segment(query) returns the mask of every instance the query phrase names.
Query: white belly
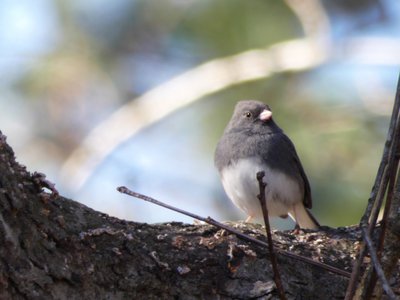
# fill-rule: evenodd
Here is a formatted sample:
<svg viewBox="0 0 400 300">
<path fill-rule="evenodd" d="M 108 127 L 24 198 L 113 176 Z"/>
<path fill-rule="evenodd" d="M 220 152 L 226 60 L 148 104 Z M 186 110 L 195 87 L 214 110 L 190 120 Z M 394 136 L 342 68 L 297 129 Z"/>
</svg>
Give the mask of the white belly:
<svg viewBox="0 0 400 300">
<path fill-rule="evenodd" d="M 221 176 L 224 188 L 228 196 L 237 207 L 241 209 L 249 216 L 257 218 L 262 217 L 261 207 L 257 196 L 259 193 L 259 186 L 256 175 L 259 171 L 264 171 L 265 175 L 263 181 L 267 184 L 266 189 L 266 197 L 269 216 L 286 216 L 293 204 L 301 202 L 303 198 L 303 190 L 298 183 L 291 178 L 280 172 L 270 169 L 254 157 L 249 159 L 240 159 L 237 163 L 223 169 Z"/>
</svg>

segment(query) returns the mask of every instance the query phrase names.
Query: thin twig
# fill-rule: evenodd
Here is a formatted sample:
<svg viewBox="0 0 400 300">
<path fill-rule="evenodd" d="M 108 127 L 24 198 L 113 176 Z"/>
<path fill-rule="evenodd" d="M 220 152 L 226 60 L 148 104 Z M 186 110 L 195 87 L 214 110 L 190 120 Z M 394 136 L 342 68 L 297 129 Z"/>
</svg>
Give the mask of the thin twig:
<svg viewBox="0 0 400 300">
<path fill-rule="evenodd" d="M 361 246 L 359 252 L 358 257 L 353 266 L 353 270 L 352 271 L 350 280 L 346 291 L 345 300 L 352 300 L 354 296 L 357 286 L 357 284 L 362 274 L 361 269 L 362 264 L 363 266 L 364 259 L 367 253 L 367 248 L 365 243 L 361 243 Z M 378 171 L 376 182 L 373 189 L 371 193 L 370 199 L 376 199 L 376 197 L 382 197 L 384 193 L 381 180 L 385 177 L 385 173 L 387 172 L 387 166 L 381 162 L 381 166 L 383 166 L 383 168 L 380 167 Z M 369 204 L 374 202 L 369 202 L 365 213 L 363 217 L 367 216 L 367 210 L 370 214 L 369 206 L 372 211 L 372 204 L 371 207 Z M 360 227 L 365 226 L 370 227 L 372 223 L 368 226 L 362 219 L 360 223 Z M 368 220 L 369 216 L 364 219 Z M 376 183 L 380 180 L 378 184 Z"/>
<path fill-rule="evenodd" d="M 392 151 L 392 154 L 394 154 L 395 160 L 392 167 L 390 177 L 389 184 L 386 196 L 386 200 L 385 207 L 383 215 L 381 222 L 381 229 L 379 235 L 376 252 L 379 260 L 380 260 L 384 245 L 385 235 L 386 237 L 387 222 L 392 204 L 392 200 L 394 196 L 394 189 L 399 163 L 399 157 L 395 154 L 398 152 L 400 144 L 398 136 L 400 127 L 398 125 L 393 144 L 395 151 Z M 376 285 L 377 279 L 377 275 L 374 268 L 373 270 L 369 282 L 368 288 L 366 292 L 366 300 L 372 299 L 372 295 Z M 400 116 L 397 120 L 400 121 Z M 390 165 L 390 159 L 389 162 Z"/>
<path fill-rule="evenodd" d="M 382 205 L 384 196 L 386 191 L 390 176 L 392 172 L 388 169 L 394 165 L 388 162 L 393 162 L 396 155 L 395 151 L 398 149 L 393 149 L 393 140 L 396 136 L 395 133 L 398 129 L 398 121 L 400 109 L 400 77 L 399 77 L 395 99 L 389 128 L 381 161 L 370 196 L 365 212 L 360 221 L 360 227 L 364 228 L 368 225 L 368 234 L 371 235 L 375 227 L 380 208 Z M 365 243 L 364 242 L 361 246 L 358 257 L 354 265 L 349 284 L 346 293 L 345 300 L 349 300 L 353 299 L 361 273 L 361 269 L 367 250 Z"/>
<path fill-rule="evenodd" d="M 379 260 L 384 247 L 384 242 L 386 234 L 387 222 L 391 208 L 392 204 L 392 200 L 394 196 L 394 189 L 395 183 L 397 176 L 399 164 L 400 143 L 399 139 L 400 133 L 400 111 L 398 111 L 397 114 L 396 126 L 394 132 L 393 142 L 388 163 L 391 168 L 389 178 L 389 183 L 387 192 L 386 197 L 385 207 L 383 215 L 381 222 L 381 228 L 377 245 L 377 253 Z M 374 271 L 371 276 L 369 288 L 366 295 L 366 300 L 371 299 L 373 291 L 375 287 L 377 279 L 376 273 Z"/>
<path fill-rule="evenodd" d="M 270 225 L 269 220 L 269 215 L 267 207 L 266 199 L 265 194 L 265 188 L 267 184 L 263 181 L 264 175 L 265 177 L 265 172 L 261 171 L 256 174 L 256 176 L 259 186 L 260 194 L 256 197 L 259 199 L 262 210 L 265 226 L 267 234 L 268 246 L 271 263 L 274 274 L 274 281 L 276 285 L 278 292 L 279 298 L 282 300 L 286 300 L 285 292 L 283 286 L 278 266 L 277 260 L 274 249 Z"/>
<path fill-rule="evenodd" d="M 382 157 L 375 181 L 365 213 L 361 219 L 361 222 L 367 223 L 371 216 L 371 213 L 374 206 L 375 201 L 380 190 L 384 176 L 385 170 L 389 162 L 390 155 L 390 151 L 392 147 L 393 139 L 395 134 L 396 126 L 400 109 L 400 76 L 399 76 L 394 104 L 388 132 Z M 370 220 L 373 221 L 377 220 Z"/>
<path fill-rule="evenodd" d="M 368 248 L 373 265 L 377 275 L 381 281 L 383 289 L 391 300 L 394 299 L 392 300 L 398 299 L 391 288 L 386 278 L 383 270 L 381 265 L 380 264 L 379 259 L 372 241 L 367 228 L 362 227 L 361 230 L 362 228 L 363 237 L 365 241 Z"/>
<path fill-rule="evenodd" d="M 117 191 L 142 200 L 155 204 L 201 221 L 225 230 L 236 235 L 238 237 L 242 239 L 259 245 L 263 247 L 268 247 L 268 244 L 260 240 L 256 239 L 241 232 L 231 227 L 221 223 L 209 217 L 205 218 L 197 215 L 172 206 L 145 195 L 132 191 L 126 187 L 122 186 L 117 188 Z M 317 267 L 342 276 L 348 278 L 350 278 L 351 273 L 337 268 L 303 256 L 298 255 L 294 253 L 279 249 L 276 251 L 281 255 L 307 263 Z"/>
</svg>

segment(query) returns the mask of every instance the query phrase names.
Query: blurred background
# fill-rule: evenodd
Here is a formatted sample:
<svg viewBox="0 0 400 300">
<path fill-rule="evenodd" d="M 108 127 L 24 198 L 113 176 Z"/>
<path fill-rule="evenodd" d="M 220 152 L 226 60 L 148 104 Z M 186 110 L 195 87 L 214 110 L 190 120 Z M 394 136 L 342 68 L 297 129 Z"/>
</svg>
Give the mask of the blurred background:
<svg viewBox="0 0 400 300">
<path fill-rule="evenodd" d="M 189 218 L 118 193 L 115 188 L 122 185 L 197 214 L 223 220 L 242 220 L 246 217 L 226 198 L 213 163 L 215 146 L 232 113 L 235 103 L 242 99 L 259 99 L 272 106 L 275 120 L 293 140 L 311 183 L 314 201 L 313 213 L 321 223 L 331 226 L 343 226 L 357 223 L 364 210 L 379 165 L 394 99 L 400 64 L 400 2 L 387 0 L 294 1 L 256 0 L 250 1 L 228 0 L 213 1 L 177 0 L 85 0 L 56 1 L 46 0 L 1 0 L 0 6 L 0 128 L 17 155 L 17 160 L 31 170 L 45 173 L 62 194 L 95 209 L 123 219 L 145 222 L 181 221 L 192 222 Z M 285 220 L 273 222 L 277 228 L 291 228 L 294 223 Z"/>
</svg>

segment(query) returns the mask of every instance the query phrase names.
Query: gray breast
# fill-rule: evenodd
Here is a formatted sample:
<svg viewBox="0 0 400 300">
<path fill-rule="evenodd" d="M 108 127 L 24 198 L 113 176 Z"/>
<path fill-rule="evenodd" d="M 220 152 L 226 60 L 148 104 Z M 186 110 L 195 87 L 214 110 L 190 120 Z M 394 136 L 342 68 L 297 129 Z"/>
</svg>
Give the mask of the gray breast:
<svg viewBox="0 0 400 300">
<path fill-rule="evenodd" d="M 286 215 L 290 207 L 295 203 L 301 201 L 303 193 L 302 188 L 297 181 L 278 170 L 270 168 L 258 158 L 252 157 L 240 159 L 233 163 L 224 167 L 221 171 L 221 177 L 224 188 L 228 196 L 234 204 L 245 212 L 248 216 L 258 217 L 262 216 L 261 208 L 257 196 L 259 193 L 259 187 L 256 175 L 260 170 L 265 172 L 264 182 L 267 183 L 266 190 L 266 195 L 267 205 L 270 216 L 279 216 Z"/>
</svg>

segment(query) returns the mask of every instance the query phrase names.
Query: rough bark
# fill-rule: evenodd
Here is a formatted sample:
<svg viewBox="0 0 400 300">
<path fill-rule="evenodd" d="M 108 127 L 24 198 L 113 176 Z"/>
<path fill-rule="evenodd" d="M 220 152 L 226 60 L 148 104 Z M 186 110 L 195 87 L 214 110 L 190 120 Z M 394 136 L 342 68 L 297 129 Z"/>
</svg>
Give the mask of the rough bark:
<svg viewBox="0 0 400 300">
<path fill-rule="evenodd" d="M 276 299 L 276 291 L 266 249 L 240 240 L 235 236 L 221 233 L 219 229 L 206 225 L 192 225 L 173 222 L 153 225 L 124 221 L 93 210 L 72 200 L 50 193 L 49 186 L 44 179 L 30 173 L 16 161 L 13 152 L 0 131 L 0 299 L 267 299 Z M 324 262 L 349 271 L 353 260 L 360 235 L 357 227 L 335 229 L 325 228 L 318 232 L 302 232 L 297 235 L 292 232 L 274 232 L 275 246 Z M 278 255 L 278 261 L 286 293 L 289 299 L 340 299 L 344 297 L 348 279 L 296 260 Z M 263 228 L 257 225 L 246 225 L 238 223 L 236 225 L 249 234 L 265 240 Z"/>
</svg>

